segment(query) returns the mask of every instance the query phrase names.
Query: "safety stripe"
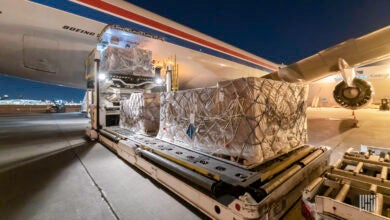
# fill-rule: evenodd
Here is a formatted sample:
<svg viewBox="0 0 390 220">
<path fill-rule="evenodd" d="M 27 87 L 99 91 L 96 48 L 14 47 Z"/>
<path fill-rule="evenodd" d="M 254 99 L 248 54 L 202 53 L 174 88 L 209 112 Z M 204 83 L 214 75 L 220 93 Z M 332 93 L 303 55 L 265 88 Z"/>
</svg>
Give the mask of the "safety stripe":
<svg viewBox="0 0 390 220">
<path fill-rule="evenodd" d="M 276 70 L 276 67 L 260 61 L 227 48 L 211 42 L 190 34 L 174 28 L 153 20 L 118 7 L 109 3 L 99 0 L 76 0 L 76 2 L 81 2 L 87 5 L 118 15 L 136 22 L 138 22 L 168 33 L 172 34 L 202 45 L 218 50 L 237 57 L 244 59 L 263 66 L 271 69 L 272 70 Z"/>
<path fill-rule="evenodd" d="M 124 16 L 119 16 L 107 11 L 97 10 L 96 7 L 90 6 L 90 7 L 85 4 L 81 2 L 77 2 L 78 0 L 69 1 L 65 0 L 29 0 L 32 2 L 38 3 L 43 5 L 74 14 L 87 18 L 100 22 L 108 24 L 115 24 L 126 27 L 130 27 L 150 34 L 163 37 L 167 42 L 197 51 L 228 60 L 250 67 L 261 70 L 267 72 L 273 72 L 275 69 L 275 67 L 270 68 L 247 60 L 242 58 L 239 58 L 230 54 L 190 41 L 178 36 L 175 36 L 171 34 L 151 28 L 148 25 L 128 19 L 122 18 Z"/>
</svg>

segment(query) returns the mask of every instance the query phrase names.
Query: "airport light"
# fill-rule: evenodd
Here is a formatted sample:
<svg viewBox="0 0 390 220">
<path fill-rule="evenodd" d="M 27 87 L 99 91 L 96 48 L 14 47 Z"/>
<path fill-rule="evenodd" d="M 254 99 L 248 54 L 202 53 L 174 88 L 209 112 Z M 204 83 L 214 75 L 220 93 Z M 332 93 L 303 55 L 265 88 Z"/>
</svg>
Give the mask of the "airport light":
<svg viewBox="0 0 390 220">
<path fill-rule="evenodd" d="M 155 83 L 159 85 L 161 85 L 163 82 L 163 80 L 159 77 L 155 79 Z"/>
<path fill-rule="evenodd" d="M 106 78 L 106 74 L 102 73 L 99 73 L 98 77 L 100 81 L 101 80 L 105 80 Z"/>
</svg>

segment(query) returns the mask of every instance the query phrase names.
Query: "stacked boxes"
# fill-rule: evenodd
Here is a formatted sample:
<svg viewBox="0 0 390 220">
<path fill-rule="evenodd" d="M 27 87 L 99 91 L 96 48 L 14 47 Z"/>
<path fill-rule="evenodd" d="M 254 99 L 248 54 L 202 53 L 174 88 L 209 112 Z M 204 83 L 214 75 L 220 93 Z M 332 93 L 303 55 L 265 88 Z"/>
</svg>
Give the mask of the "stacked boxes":
<svg viewBox="0 0 390 220">
<path fill-rule="evenodd" d="M 157 138 L 214 155 L 227 156 L 236 161 L 242 160 L 246 164 L 259 164 L 291 150 L 307 142 L 306 111 L 307 87 L 299 84 L 294 84 L 252 77 L 220 82 L 217 87 L 211 88 L 189 90 L 174 92 L 162 93 L 160 99 L 161 103 L 160 126 Z"/>
<path fill-rule="evenodd" d="M 121 101 L 120 106 L 120 127 L 128 129 L 136 133 L 150 135 L 155 135 L 158 131 L 159 127 L 160 105 L 160 93 L 132 93 L 129 99 Z"/>
<path fill-rule="evenodd" d="M 125 74 L 131 75 L 144 76 L 153 76 L 152 63 L 152 56 L 151 51 L 149 51 L 137 48 L 121 48 L 109 46 L 101 52 L 101 56 L 100 67 L 100 72 L 105 72 Z"/>
</svg>

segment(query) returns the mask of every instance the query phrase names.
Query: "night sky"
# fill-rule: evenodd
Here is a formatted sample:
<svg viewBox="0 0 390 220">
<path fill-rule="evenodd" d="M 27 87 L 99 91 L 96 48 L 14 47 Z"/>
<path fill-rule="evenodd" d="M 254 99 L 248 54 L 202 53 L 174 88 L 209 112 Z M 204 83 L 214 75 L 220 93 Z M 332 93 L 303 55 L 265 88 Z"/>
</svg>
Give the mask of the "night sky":
<svg viewBox="0 0 390 220">
<path fill-rule="evenodd" d="M 350 38 L 358 37 L 390 24 L 390 0 L 335 0 L 317 1 L 303 0 L 299 1 L 287 0 L 199 0 L 193 1 L 173 0 L 157 1 L 131 0 L 130 2 L 155 13 L 240 48 L 277 63 L 288 64 L 297 61 Z M 0 95 L 7 93 L 11 96 L 17 96 L 21 94 L 26 98 L 43 99 L 59 98 L 78 101 L 83 98 L 83 91 L 61 87 L 46 85 L 0 76 Z M 25 87 L 31 88 L 26 92 Z"/>
<path fill-rule="evenodd" d="M 36 82 L 35 81 L 25 80 L 13 77 L 8 77 L 0 74 L 0 96 L 7 95 L 13 99 L 21 97 L 20 96 L 24 99 L 45 100 L 49 100 L 60 99 L 62 100 L 78 102 L 83 100 L 85 92 L 85 90 L 69 88 L 42 83 Z"/>
</svg>

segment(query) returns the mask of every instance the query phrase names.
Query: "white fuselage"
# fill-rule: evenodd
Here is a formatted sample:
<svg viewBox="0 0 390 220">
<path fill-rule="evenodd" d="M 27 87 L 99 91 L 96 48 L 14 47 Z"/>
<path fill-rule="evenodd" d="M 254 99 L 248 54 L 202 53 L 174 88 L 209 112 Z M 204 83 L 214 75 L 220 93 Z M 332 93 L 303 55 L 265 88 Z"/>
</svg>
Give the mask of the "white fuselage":
<svg viewBox="0 0 390 220">
<path fill-rule="evenodd" d="M 165 42 L 157 44 L 139 44 L 142 48 L 152 50 L 153 59 L 162 60 L 175 55 L 180 66 L 179 77 L 181 88 L 190 88 L 214 85 L 217 81 L 248 76 L 262 76 L 277 69 L 276 64 L 205 35 L 123 1 L 114 0 L 108 1 L 91 1 L 87 0 L 75 1 L 43 1 L 39 0 L 25 1 L 2 0 L 0 4 L 0 73 L 38 81 L 78 88 L 85 88 L 84 61 L 88 54 L 98 43 L 98 35 L 107 24 L 116 24 L 163 37 Z"/>
</svg>

